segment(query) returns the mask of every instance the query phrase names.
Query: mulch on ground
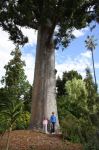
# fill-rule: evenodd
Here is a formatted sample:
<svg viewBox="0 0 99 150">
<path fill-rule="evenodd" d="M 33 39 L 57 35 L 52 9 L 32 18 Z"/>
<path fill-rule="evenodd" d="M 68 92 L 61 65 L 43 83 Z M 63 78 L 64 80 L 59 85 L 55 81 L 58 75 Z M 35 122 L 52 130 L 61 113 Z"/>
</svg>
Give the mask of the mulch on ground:
<svg viewBox="0 0 99 150">
<path fill-rule="evenodd" d="M 10 139 L 9 150 L 83 150 L 83 148 L 81 144 L 74 144 L 67 141 L 63 141 L 62 137 L 60 136 L 62 135 L 58 135 L 46 134 L 36 131 L 28 130 L 15 130 L 10 133 Z M 7 141 L 8 133 L 5 133 L 4 135 L 0 137 L 0 150 L 5 150 L 6 145 Z"/>
</svg>

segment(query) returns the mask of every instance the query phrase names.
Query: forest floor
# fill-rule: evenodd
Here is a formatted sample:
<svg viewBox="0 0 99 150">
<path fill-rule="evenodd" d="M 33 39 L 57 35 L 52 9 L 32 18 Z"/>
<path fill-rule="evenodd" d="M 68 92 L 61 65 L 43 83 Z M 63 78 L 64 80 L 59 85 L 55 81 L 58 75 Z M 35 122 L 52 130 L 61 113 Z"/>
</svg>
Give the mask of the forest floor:
<svg viewBox="0 0 99 150">
<path fill-rule="evenodd" d="M 65 141 L 62 139 L 62 135 L 56 134 L 58 135 L 54 134 L 55 135 L 49 134 L 45 134 L 37 131 L 27 130 L 15 130 L 10 133 L 9 150 L 83 150 L 83 148 L 81 144 L 77 144 L 71 143 L 67 141 Z M 6 133 L 2 136 L 1 134 L 0 139 L 0 150 L 6 150 L 6 145 L 7 141 L 8 133 Z"/>
</svg>

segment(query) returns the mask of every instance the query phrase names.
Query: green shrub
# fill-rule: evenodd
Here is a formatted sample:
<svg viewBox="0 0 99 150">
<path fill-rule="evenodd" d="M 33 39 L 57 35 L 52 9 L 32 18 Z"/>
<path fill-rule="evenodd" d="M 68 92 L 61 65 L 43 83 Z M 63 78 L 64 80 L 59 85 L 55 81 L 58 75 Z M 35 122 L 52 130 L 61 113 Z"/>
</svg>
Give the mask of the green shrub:
<svg viewBox="0 0 99 150">
<path fill-rule="evenodd" d="M 67 139 L 73 142 L 80 142 L 80 139 L 78 135 L 78 128 L 79 124 L 77 118 L 75 118 L 72 114 L 68 114 L 61 122 L 61 129 L 63 134 L 63 138 L 66 139 Z"/>
<path fill-rule="evenodd" d="M 15 129 L 27 129 L 29 125 L 30 119 L 30 113 L 26 111 L 25 112 L 24 111 L 18 119 L 17 118 Z"/>
<path fill-rule="evenodd" d="M 0 114 L 0 133 L 1 133 L 5 132 L 8 128 L 9 126 L 7 118 L 2 114 Z"/>
</svg>

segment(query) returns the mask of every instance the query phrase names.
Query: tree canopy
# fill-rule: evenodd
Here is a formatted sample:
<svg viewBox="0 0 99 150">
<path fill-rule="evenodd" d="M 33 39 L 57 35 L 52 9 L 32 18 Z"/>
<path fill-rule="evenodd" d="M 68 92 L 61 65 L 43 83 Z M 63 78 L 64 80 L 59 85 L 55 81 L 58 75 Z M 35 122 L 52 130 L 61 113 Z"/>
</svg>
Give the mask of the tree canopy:
<svg viewBox="0 0 99 150">
<path fill-rule="evenodd" d="M 49 42 L 53 35 L 54 30 L 55 32 L 55 42 L 56 44 L 61 42 L 62 45 L 67 46 L 71 39 L 73 38 L 72 31 L 75 28 L 79 29 L 84 27 L 93 20 L 95 20 L 99 21 L 99 9 L 98 0 L 79 0 L 81 1 L 73 0 L 23 0 L 25 1 L 19 0 L 9 0 L 11 1 L 5 0 L 1 0 L 0 3 L 0 25 L 4 30 L 9 32 L 10 36 L 10 39 L 14 41 L 14 43 L 23 44 L 28 41 L 27 37 L 26 37 L 22 34 L 21 27 L 25 27 L 32 28 L 38 30 L 40 26 L 43 26 L 43 28 L 48 27 L 49 29 L 49 35 L 46 42 Z M 55 30 L 56 24 L 58 29 L 56 32 Z"/>
<path fill-rule="evenodd" d="M 69 81 L 75 78 L 78 79 L 82 79 L 82 76 L 77 72 L 78 71 L 72 70 L 68 72 L 67 71 L 63 72 L 62 78 L 62 80 L 59 76 L 56 81 L 57 92 L 57 96 L 61 96 L 66 95 L 67 91 L 66 93 L 65 85 L 67 82 L 68 81 Z"/>
</svg>

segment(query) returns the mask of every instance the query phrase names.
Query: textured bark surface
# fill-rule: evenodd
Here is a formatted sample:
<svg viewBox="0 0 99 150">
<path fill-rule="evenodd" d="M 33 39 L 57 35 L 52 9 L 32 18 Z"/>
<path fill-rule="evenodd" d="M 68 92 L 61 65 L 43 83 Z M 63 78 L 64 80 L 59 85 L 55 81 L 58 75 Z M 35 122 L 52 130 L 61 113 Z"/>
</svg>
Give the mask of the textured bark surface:
<svg viewBox="0 0 99 150">
<path fill-rule="evenodd" d="M 32 106 L 31 115 L 30 128 L 42 128 L 42 122 L 44 117 L 47 117 L 49 120 L 52 113 L 54 111 L 57 118 L 57 122 L 56 127 L 57 129 L 59 127 L 57 111 L 56 97 L 55 90 L 55 51 L 53 47 L 53 44 L 49 43 L 51 44 L 47 45 L 47 41 L 49 33 L 49 31 L 47 28 L 43 29 L 39 28 L 38 33 L 37 45 L 36 54 L 35 70 L 34 79 L 33 89 Z"/>
</svg>

